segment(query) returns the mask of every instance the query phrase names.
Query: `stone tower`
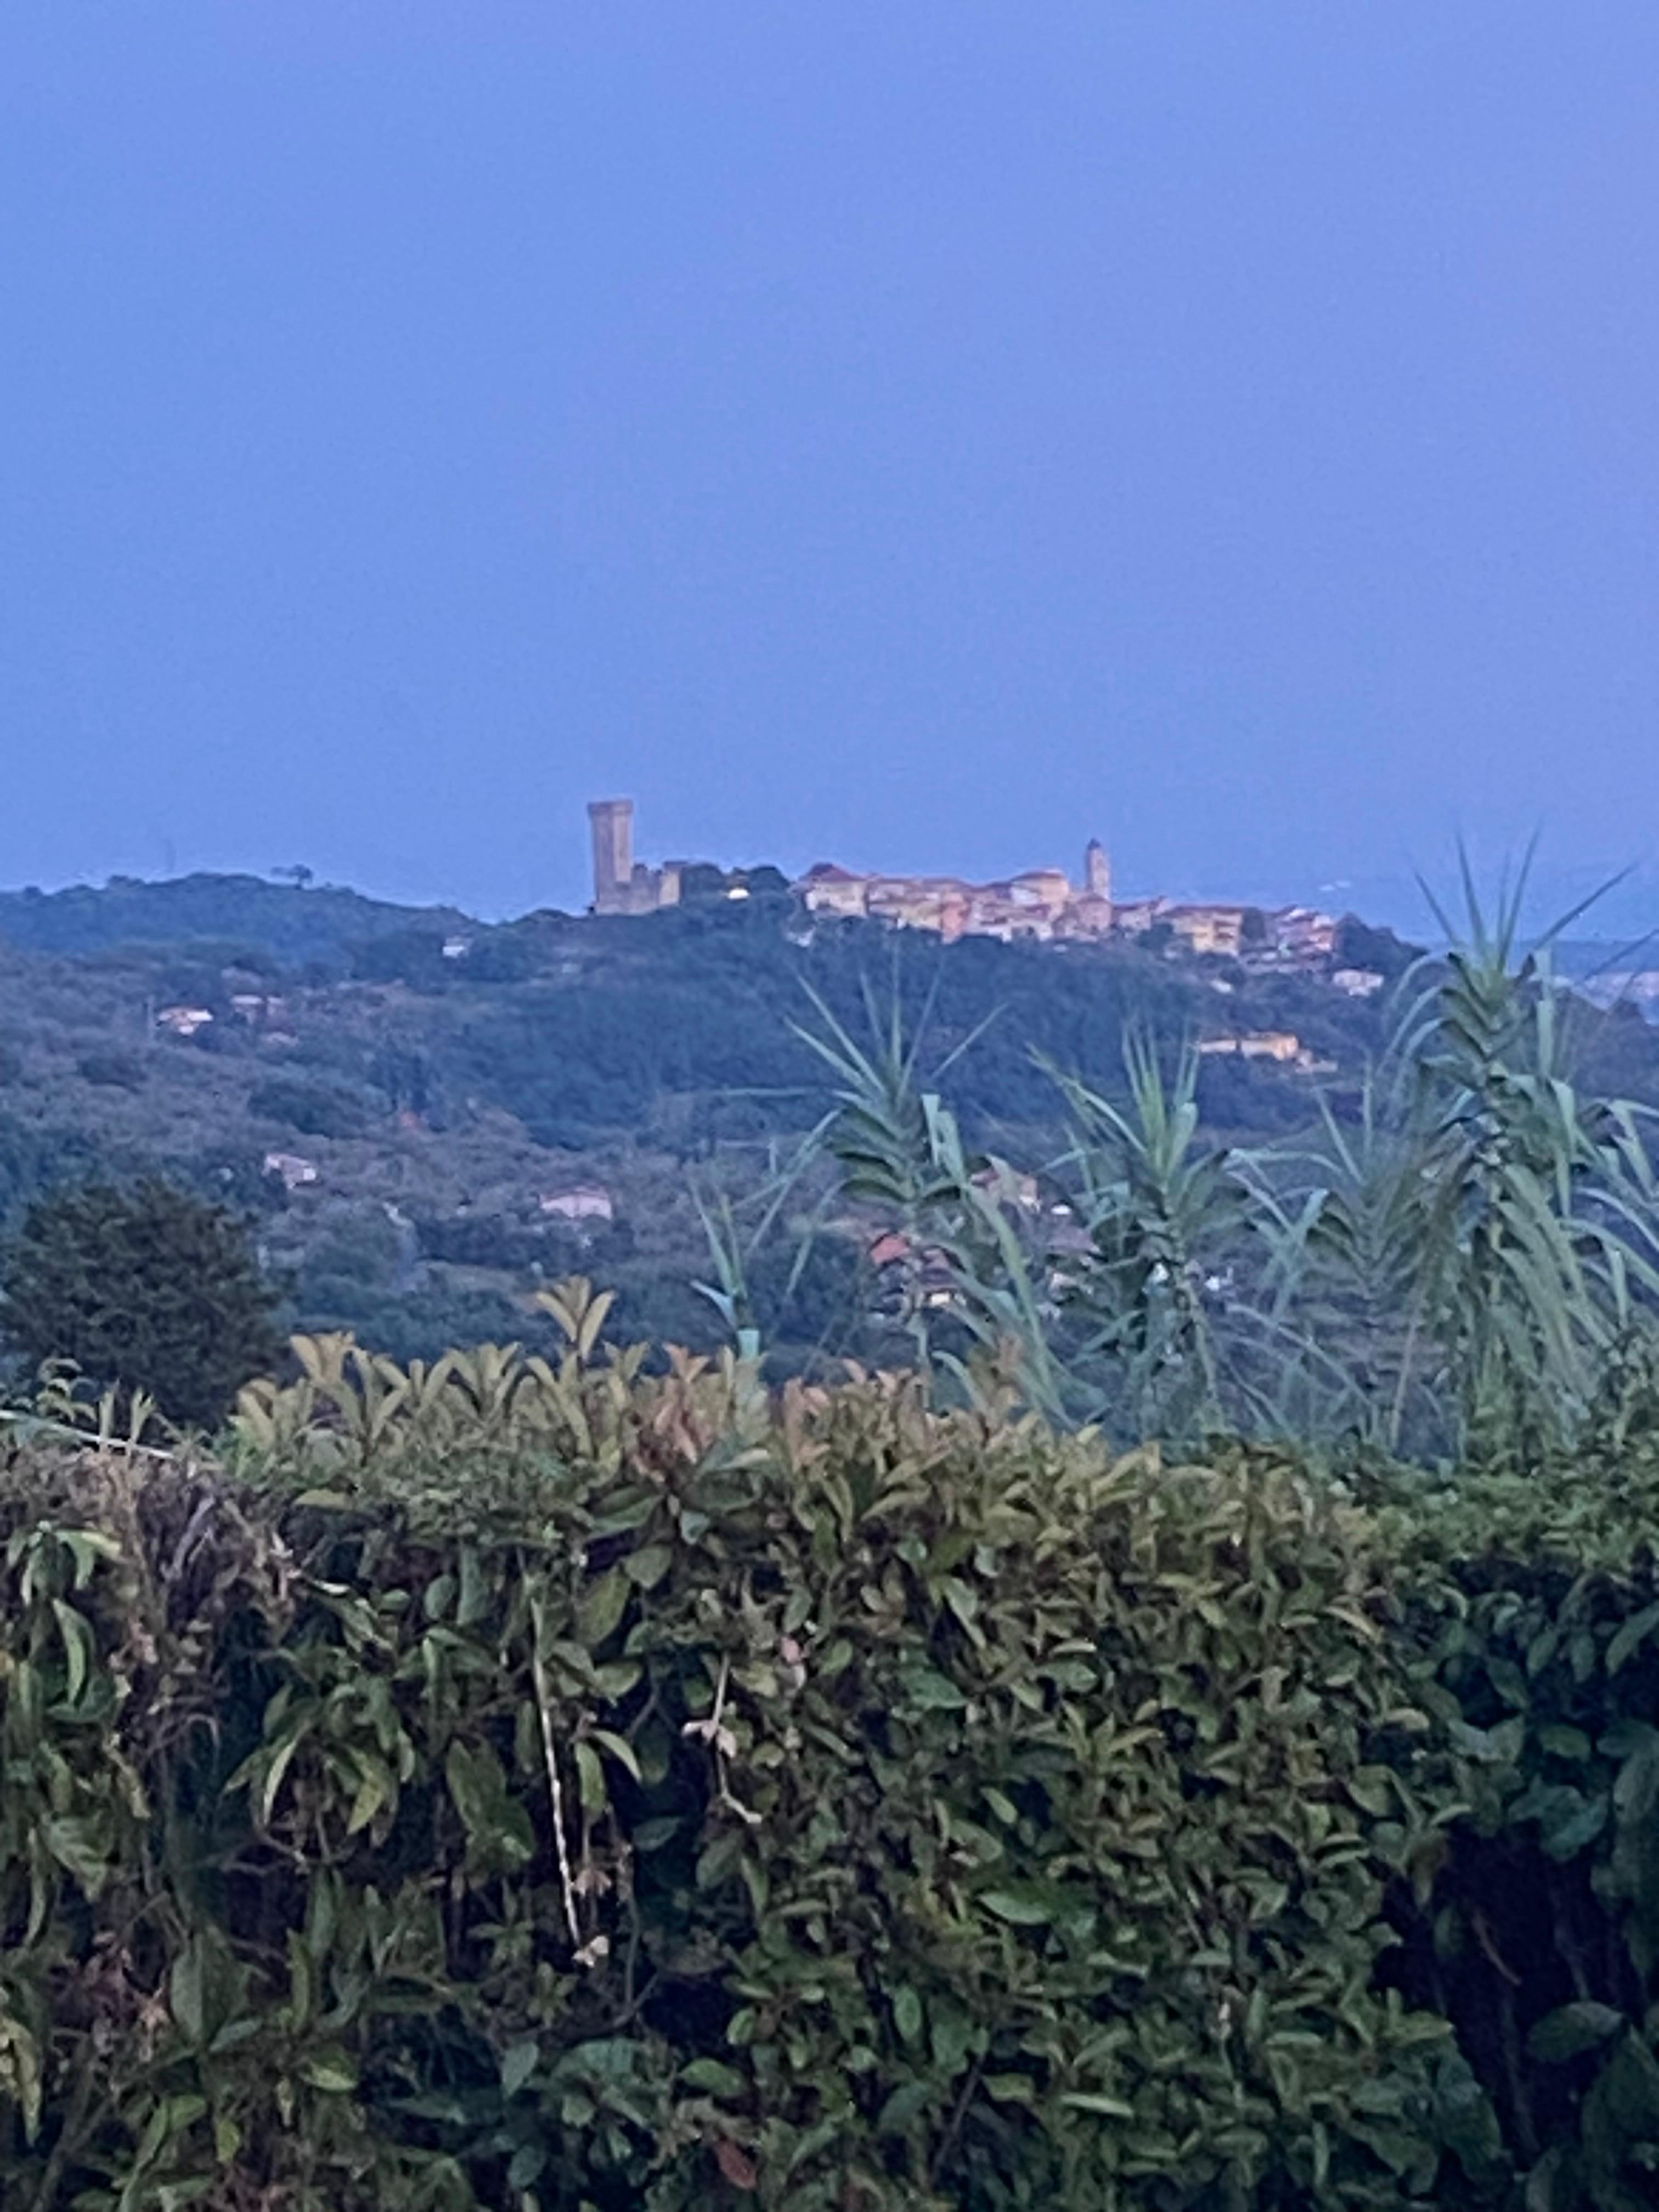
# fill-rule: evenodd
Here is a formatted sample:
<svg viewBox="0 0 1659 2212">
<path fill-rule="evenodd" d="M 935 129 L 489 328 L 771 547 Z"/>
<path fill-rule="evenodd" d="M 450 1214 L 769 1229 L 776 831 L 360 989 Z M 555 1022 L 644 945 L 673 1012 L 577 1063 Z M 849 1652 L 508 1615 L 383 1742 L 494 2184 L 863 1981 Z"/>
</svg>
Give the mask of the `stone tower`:
<svg viewBox="0 0 1659 2212">
<path fill-rule="evenodd" d="M 1109 858 L 1098 839 L 1091 839 L 1085 851 L 1085 889 L 1089 895 L 1103 900 L 1109 904 L 1111 898 L 1111 872 Z"/>
<path fill-rule="evenodd" d="M 588 805 L 592 842 L 594 897 L 593 912 L 602 915 L 630 911 L 633 876 L 633 800 L 624 799 L 592 801 Z"/>
</svg>

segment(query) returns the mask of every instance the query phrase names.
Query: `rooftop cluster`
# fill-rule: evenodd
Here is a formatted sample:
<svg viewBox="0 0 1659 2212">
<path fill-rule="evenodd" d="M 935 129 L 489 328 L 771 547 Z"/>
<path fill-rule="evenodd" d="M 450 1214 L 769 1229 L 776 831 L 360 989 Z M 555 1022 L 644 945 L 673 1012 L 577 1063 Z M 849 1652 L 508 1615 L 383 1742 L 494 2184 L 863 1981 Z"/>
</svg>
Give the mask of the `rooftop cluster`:
<svg viewBox="0 0 1659 2212">
<path fill-rule="evenodd" d="M 1037 941 L 1144 935 L 1160 927 L 1194 953 L 1214 953 L 1259 967 L 1325 967 L 1336 951 L 1337 916 L 1310 907 L 1251 907 L 1236 899 L 1191 903 L 1169 898 L 1113 899 L 1113 866 L 1099 838 L 1091 838 L 1084 852 L 1083 883 L 1073 883 L 1062 867 L 1030 867 L 996 883 L 966 883 L 958 876 L 864 876 L 822 860 L 792 885 L 810 915 L 843 915 L 908 929 L 930 929 L 944 938 L 1035 938 Z M 633 856 L 633 800 L 597 798 L 587 808 L 592 830 L 592 910 L 597 914 L 650 914 L 679 904 L 688 860 L 648 867 Z"/>
<path fill-rule="evenodd" d="M 948 941 L 968 936 L 1039 940 L 1100 939 L 1115 933 L 1143 935 L 1162 927 L 1194 952 L 1236 957 L 1260 966 L 1323 967 L 1336 951 L 1337 917 L 1300 905 L 1267 911 L 1240 902 L 1182 902 L 1159 896 L 1115 902 L 1109 859 L 1097 839 L 1085 848 L 1081 883 L 1074 884 L 1060 867 L 1039 867 L 984 884 L 949 875 L 854 872 L 830 862 L 818 862 L 793 885 L 810 914 L 870 919 L 938 933 Z M 593 801 L 588 807 L 593 842 L 595 914 L 641 915 L 678 903 L 688 862 L 671 862 L 653 870 L 634 860 L 632 800 Z"/>
<path fill-rule="evenodd" d="M 1109 867 L 1100 845 L 1091 842 L 1085 854 L 1083 885 L 1074 886 L 1061 869 L 1030 870 L 1004 881 L 977 886 L 951 877 L 857 875 L 828 863 L 814 866 L 795 886 L 811 913 L 864 917 L 939 933 L 948 940 L 971 935 L 1042 940 L 1097 939 L 1117 933 L 1144 935 L 1161 926 L 1193 951 L 1242 958 L 1265 965 L 1314 966 L 1326 963 L 1335 951 L 1337 918 L 1300 905 L 1267 911 L 1237 902 L 1184 903 L 1158 896 L 1117 903 L 1110 895 Z"/>
</svg>

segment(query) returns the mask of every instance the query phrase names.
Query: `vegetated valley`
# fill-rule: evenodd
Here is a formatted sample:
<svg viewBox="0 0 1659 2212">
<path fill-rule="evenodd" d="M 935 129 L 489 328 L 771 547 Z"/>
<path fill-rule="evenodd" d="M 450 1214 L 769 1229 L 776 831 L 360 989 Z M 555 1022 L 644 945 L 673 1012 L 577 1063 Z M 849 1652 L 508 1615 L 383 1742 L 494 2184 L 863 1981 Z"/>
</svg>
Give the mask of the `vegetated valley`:
<svg viewBox="0 0 1659 2212">
<path fill-rule="evenodd" d="M 1287 1035 L 1321 1071 L 1218 1054 L 1200 1063 L 1198 1105 L 1216 1139 L 1259 1144 L 1312 1122 L 1318 1091 L 1341 1103 L 1382 1045 L 1382 1000 L 1347 998 L 1321 972 L 1260 972 L 1159 942 L 1059 946 L 939 942 L 854 921 L 808 926 L 778 877 L 759 871 L 747 900 L 730 901 L 717 878 L 679 910 L 623 921 L 538 914 L 491 927 L 453 910 L 401 908 L 341 890 L 218 876 L 0 896 L 0 1211 L 6 1218 L 55 1181 L 151 1169 L 250 1215 L 295 1327 L 346 1330 L 404 1358 L 534 1328 L 534 1288 L 579 1267 L 618 1291 L 620 1326 L 652 1340 L 710 1344 L 722 1324 L 691 1285 L 708 1274 L 708 1212 L 730 1203 L 738 1228 L 775 1212 L 750 1270 L 769 1341 L 799 1358 L 839 1335 L 876 1222 L 813 1212 L 824 1184 L 807 1172 L 780 1210 L 765 1195 L 828 1105 L 834 1079 L 797 1031 L 818 1021 L 811 993 L 855 1036 L 896 1004 L 970 1142 L 1038 1164 L 1060 1140 L 1061 1098 L 1040 1057 L 1111 1094 L 1121 1091 L 1125 1031 L 1139 1025 L 1162 1039 Z M 1583 1040 L 1599 1088 L 1659 1100 L 1659 1038 L 1631 1013 L 1589 1016 Z M 1394 939 L 1349 924 L 1335 958 L 1398 975 L 1409 955 Z"/>
</svg>

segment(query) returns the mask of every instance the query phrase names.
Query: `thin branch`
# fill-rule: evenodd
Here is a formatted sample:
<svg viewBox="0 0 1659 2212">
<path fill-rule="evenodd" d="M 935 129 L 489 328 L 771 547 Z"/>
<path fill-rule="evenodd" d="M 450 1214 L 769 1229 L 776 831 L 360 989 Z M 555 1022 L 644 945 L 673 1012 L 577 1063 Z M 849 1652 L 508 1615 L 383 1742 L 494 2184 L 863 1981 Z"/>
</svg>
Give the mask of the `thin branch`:
<svg viewBox="0 0 1659 2212">
<path fill-rule="evenodd" d="M 583 1946 L 564 1818 L 562 1786 L 558 1765 L 552 1717 L 550 1692 L 541 1650 L 543 1617 L 539 1598 L 532 1597 L 531 1603 L 532 1627 L 532 1667 L 550 1794 L 563 1911 L 572 1945 L 579 1952 Z"/>
</svg>

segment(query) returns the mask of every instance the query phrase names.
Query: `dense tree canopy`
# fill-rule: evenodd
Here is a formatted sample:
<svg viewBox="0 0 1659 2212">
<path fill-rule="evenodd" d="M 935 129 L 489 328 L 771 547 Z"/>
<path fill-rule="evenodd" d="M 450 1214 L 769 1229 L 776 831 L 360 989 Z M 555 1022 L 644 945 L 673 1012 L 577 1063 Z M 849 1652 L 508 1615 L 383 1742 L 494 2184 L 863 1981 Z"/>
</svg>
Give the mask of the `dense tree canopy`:
<svg viewBox="0 0 1659 2212">
<path fill-rule="evenodd" d="M 131 1188 L 98 1182 L 62 1189 L 33 1203 L 5 1258 L 0 1328 L 15 1350 L 33 1363 L 60 1358 L 74 1361 L 94 1382 L 148 1391 L 171 1420 L 193 1426 L 213 1426 L 222 1418 L 240 1384 L 273 1362 L 281 1346 L 273 1322 L 276 1293 L 262 1276 L 240 1224 L 226 1211 L 152 1177 Z"/>
</svg>

